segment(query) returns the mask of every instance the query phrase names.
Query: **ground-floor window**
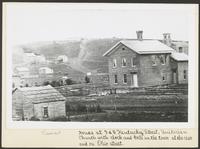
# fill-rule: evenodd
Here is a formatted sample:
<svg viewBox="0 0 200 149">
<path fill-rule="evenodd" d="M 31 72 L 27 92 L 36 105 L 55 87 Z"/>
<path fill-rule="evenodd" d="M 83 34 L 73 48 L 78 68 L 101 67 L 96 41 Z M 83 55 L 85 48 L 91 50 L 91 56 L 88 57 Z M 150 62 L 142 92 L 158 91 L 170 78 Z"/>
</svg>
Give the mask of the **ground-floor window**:
<svg viewBox="0 0 200 149">
<path fill-rule="evenodd" d="M 43 107 L 43 111 L 44 113 L 43 114 L 45 115 L 43 115 L 46 119 L 48 116 L 48 107 Z"/>
<path fill-rule="evenodd" d="M 118 80 L 117 75 L 114 75 L 114 83 L 118 83 Z"/>
<path fill-rule="evenodd" d="M 124 74 L 123 77 L 123 82 L 126 83 L 127 83 L 127 74 Z"/>
<path fill-rule="evenodd" d="M 187 71 L 185 69 L 183 72 L 183 76 L 186 81 L 187 78 Z"/>
<path fill-rule="evenodd" d="M 165 73 L 163 73 L 162 76 L 162 81 L 166 81 L 166 77 L 167 77 Z"/>
</svg>

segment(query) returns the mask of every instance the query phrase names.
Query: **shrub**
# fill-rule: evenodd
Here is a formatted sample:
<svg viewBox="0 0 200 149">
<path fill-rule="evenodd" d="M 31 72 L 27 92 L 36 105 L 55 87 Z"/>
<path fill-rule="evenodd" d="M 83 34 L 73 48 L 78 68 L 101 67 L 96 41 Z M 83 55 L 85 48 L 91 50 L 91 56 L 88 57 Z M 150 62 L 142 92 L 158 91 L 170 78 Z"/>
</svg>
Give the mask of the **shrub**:
<svg viewBox="0 0 200 149">
<path fill-rule="evenodd" d="M 102 112 L 102 110 L 99 104 L 98 104 L 96 108 L 97 108 L 97 112 Z"/>
<path fill-rule="evenodd" d="M 30 121 L 40 121 L 40 119 L 39 119 L 34 116 L 30 118 Z"/>
<path fill-rule="evenodd" d="M 74 82 L 70 79 L 66 79 L 65 82 L 67 85 L 72 85 L 73 83 Z"/>
<path fill-rule="evenodd" d="M 42 84 L 45 86 L 50 84 L 49 81 L 46 81 Z"/>
<path fill-rule="evenodd" d="M 78 104 L 77 107 L 77 112 L 86 112 L 87 110 L 87 109 L 85 105 Z"/>
</svg>

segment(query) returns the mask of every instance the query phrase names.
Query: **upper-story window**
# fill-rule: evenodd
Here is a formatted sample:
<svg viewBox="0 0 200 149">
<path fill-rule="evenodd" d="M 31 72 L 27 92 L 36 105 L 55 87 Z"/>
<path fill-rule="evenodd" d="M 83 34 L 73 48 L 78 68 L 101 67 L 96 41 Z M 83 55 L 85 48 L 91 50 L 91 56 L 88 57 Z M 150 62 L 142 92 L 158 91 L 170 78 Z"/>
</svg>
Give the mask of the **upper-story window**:
<svg viewBox="0 0 200 149">
<path fill-rule="evenodd" d="M 183 51 L 183 47 L 179 47 L 178 51 L 179 49 L 179 53 L 182 53 Z"/>
<path fill-rule="evenodd" d="M 160 57 L 160 61 L 162 65 L 165 65 L 166 63 L 166 56 L 165 55 L 161 55 Z"/>
<path fill-rule="evenodd" d="M 122 67 L 128 66 L 127 65 L 127 63 L 126 58 L 122 58 Z"/>
<path fill-rule="evenodd" d="M 132 67 L 135 67 L 136 65 L 136 57 L 134 57 L 131 59 L 131 63 Z"/>
<path fill-rule="evenodd" d="M 113 68 L 116 68 L 117 66 L 117 60 L 115 59 L 113 59 Z"/>
<path fill-rule="evenodd" d="M 153 67 L 154 66 L 156 65 L 156 55 L 152 55 L 151 58 Z"/>
</svg>

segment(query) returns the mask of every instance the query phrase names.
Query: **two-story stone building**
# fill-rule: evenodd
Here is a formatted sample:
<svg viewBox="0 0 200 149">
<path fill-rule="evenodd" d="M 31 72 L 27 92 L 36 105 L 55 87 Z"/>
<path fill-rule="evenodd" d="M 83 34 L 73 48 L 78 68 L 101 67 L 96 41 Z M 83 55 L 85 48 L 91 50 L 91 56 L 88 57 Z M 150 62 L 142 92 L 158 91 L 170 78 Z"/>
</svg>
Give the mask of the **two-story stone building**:
<svg viewBox="0 0 200 149">
<path fill-rule="evenodd" d="M 172 77 L 179 78 L 180 73 L 176 73 L 176 76 L 173 76 L 172 66 L 171 61 L 171 54 L 177 51 L 163 43 L 158 40 L 144 40 L 142 37 L 142 31 L 137 31 L 137 39 L 126 40 L 122 40 L 115 45 L 102 56 L 108 56 L 109 77 L 110 85 L 113 87 L 131 87 L 152 86 L 168 84 L 173 83 L 174 78 Z M 187 65 L 184 64 L 183 66 L 184 74 L 187 70 Z M 188 81 L 182 81 L 179 79 L 180 82 L 186 83 Z M 175 80 L 177 84 L 178 82 L 178 79 Z M 179 70 L 177 66 L 175 70 Z"/>
</svg>

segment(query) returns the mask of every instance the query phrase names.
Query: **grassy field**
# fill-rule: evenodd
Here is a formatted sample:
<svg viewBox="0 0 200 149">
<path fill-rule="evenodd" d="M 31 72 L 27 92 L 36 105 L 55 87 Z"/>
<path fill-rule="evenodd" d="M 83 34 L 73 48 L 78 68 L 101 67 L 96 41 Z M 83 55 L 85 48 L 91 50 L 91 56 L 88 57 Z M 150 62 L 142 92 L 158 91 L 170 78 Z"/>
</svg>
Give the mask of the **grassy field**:
<svg viewBox="0 0 200 149">
<path fill-rule="evenodd" d="M 102 113 L 90 114 L 86 115 L 78 116 L 71 117 L 71 121 L 96 122 L 186 122 L 188 121 L 186 112 L 165 112 L 158 111 L 160 112 L 151 111 L 153 112 L 141 111 L 138 112 L 134 111 L 130 112 L 124 111 L 119 111 L 115 112 L 113 111 L 109 111 L 111 112 Z"/>
<path fill-rule="evenodd" d="M 103 96 L 84 96 L 76 97 L 72 96 L 70 100 L 74 102 L 68 102 L 68 106 L 72 106 L 73 111 L 69 111 L 67 120 L 73 121 L 94 122 L 188 122 L 188 99 L 187 86 L 176 86 L 174 87 L 162 87 L 158 88 L 156 87 L 145 89 L 140 90 L 140 89 L 133 90 L 132 92 L 126 93 L 111 94 Z M 95 111 L 95 105 L 97 108 L 97 104 L 100 109 Z M 89 110 L 92 106 L 93 110 Z M 82 109 L 80 110 L 76 109 Z"/>
</svg>

